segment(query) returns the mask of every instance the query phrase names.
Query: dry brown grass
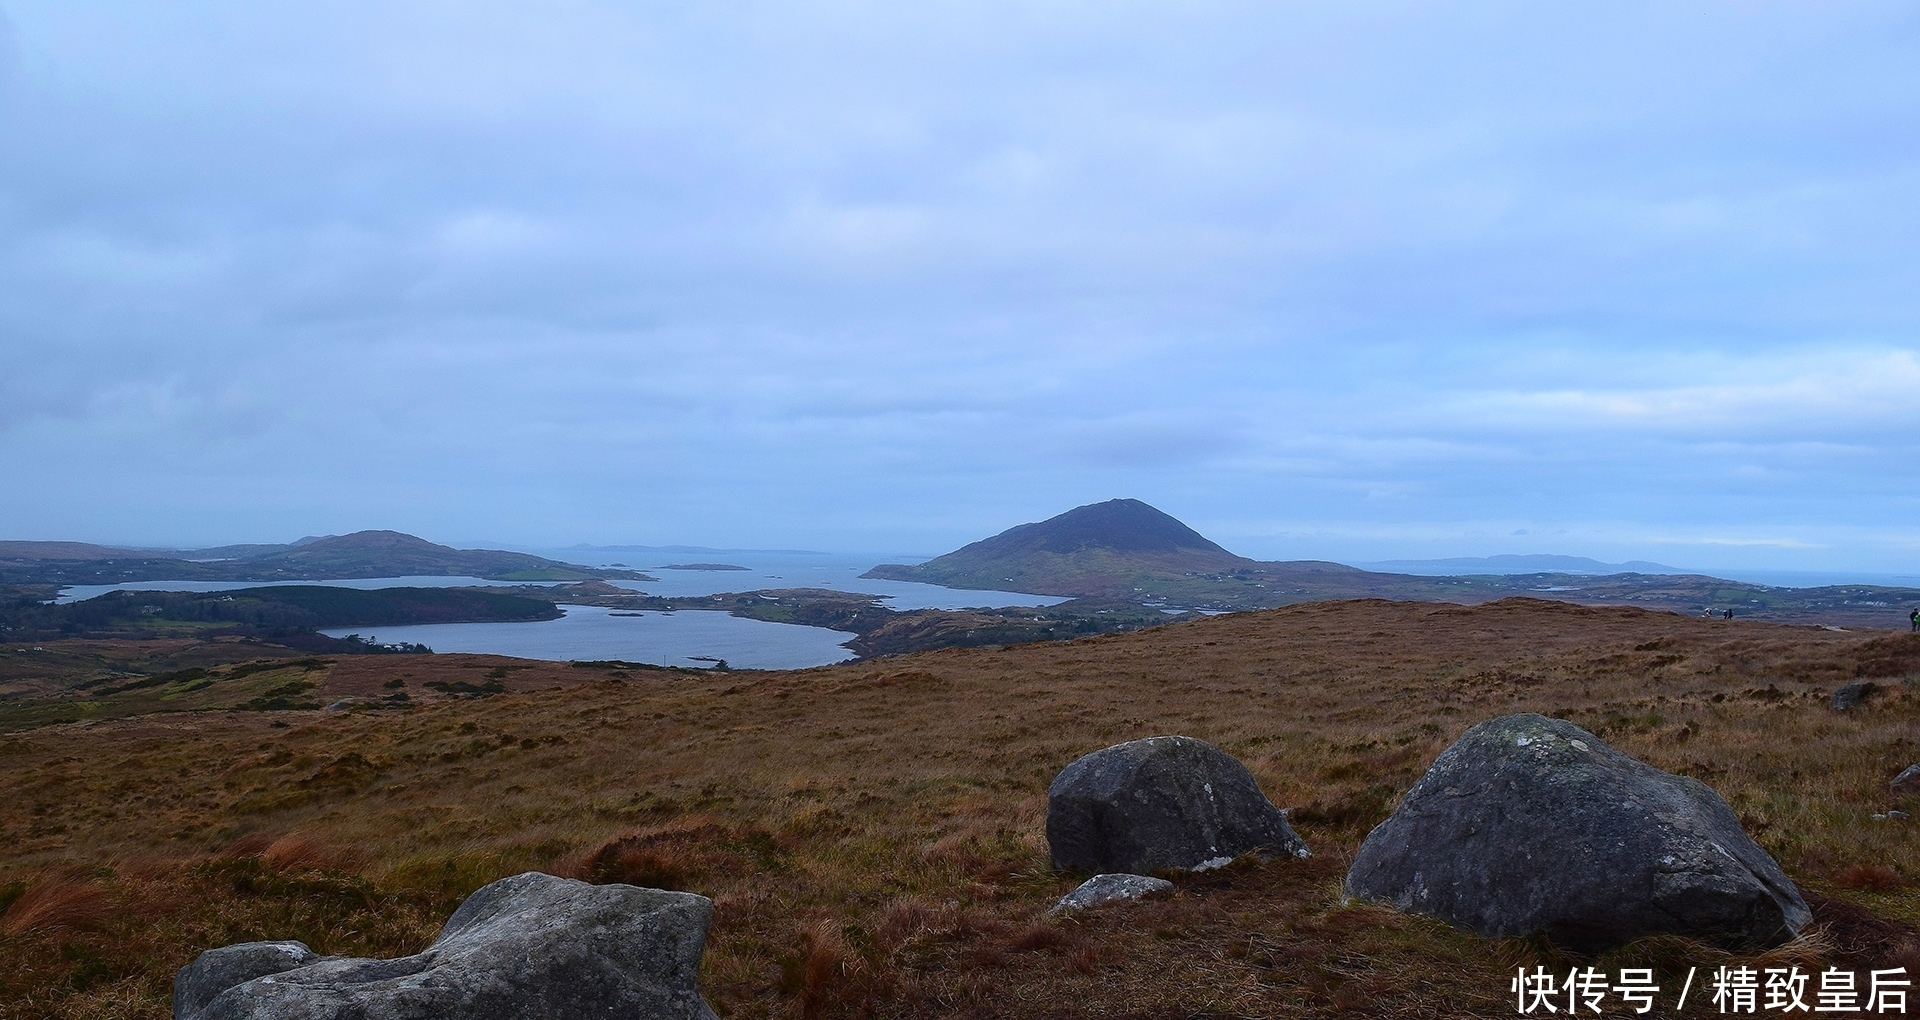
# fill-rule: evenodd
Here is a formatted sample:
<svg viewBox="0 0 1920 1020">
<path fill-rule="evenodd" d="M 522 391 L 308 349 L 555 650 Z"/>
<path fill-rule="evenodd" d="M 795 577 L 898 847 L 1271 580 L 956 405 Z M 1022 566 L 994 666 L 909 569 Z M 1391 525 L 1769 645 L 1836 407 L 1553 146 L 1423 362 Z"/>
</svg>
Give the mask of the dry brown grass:
<svg viewBox="0 0 1920 1020">
<path fill-rule="evenodd" d="M 325 953 L 390 956 L 419 950 L 462 897 L 488 880 L 529 869 L 692 889 L 716 899 L 702 988 L 725 1017 L 1508 1016 L 1506 983 L 1516 965 L 1570 960 L 1547 945 L 1464 936 L 1436 922 L 1340 901 L 1339 882 L 1353 850 L 1439 751 L 1475 721 L 1519 710 L 1564 716 L 1656 766 L 1693 775 L 1719 790 L 1817 905 L 1819 924 L 1778 959 L 1888 961 L 1914 956 L 1920 910 L 1906 893 L 1920 856 L 1909 822 L 1872 819 L 1896 804 L 1886 780 L 1920 755 L 1920 697 L 1899 679 L 1920 672 L 1920 639 L 1515 600 L 1483 607 L 1369 602 L 1309 605 L 1074 642 L 934 653 L 794 673 L 673 674 L 581 683 L 582 670 L 538 664 L 513 672 L 512 694 L 377 713 L 181 714 L 0 736 L 0 776 L 16 794 L 0 804 L 0 889 L 51 874 L 83 875 L 119 908 L 96 925 L 0 934 L 0 1017 L 161 1017 L 171 973 L 203 948 L 254 938 L 299 938 Z M 1045 786 L 1075 756 L 1120 740 L 1180 732 L 1213 741 L 1245 761 L 1316 852 L 1312 860 L 1251 863 L 1177 879 L 1173 897 L 1051 921 L 1044 911 L 1076 881 L 1049 868 L 1043 833 Z M 327 674 L 318 698 L 473 676 L 476 656 L 393 657 L 345 661 Z M 1606 954 L 1599 966 L 1655 965 L 1666 975 L 1732 958 L 1684 939 L 1662 937 Z M 1825 708 L 1832 686 L 1865 675 L 1888 688 L 1855 713 Z"/>
<path fill-rule="evenodd" d="M 312 833 L 296 832 L 284 835 L 269 842 L 258 855 L 261 862 L 276 872 L 285 873 L 315 870 L 345 872 L 355 870 L 357 862 L 352 855 L 330 845 L 326 840 Z"/>
<path fill-rule="evenodd" d="M 1907 885 L 1904 877 L 1894 869 L 1880 864 L 1863 863 L 1848 865 L 1834 873 L 1832 883 L 1836 888 L 1886 893 L 1897 891 Z"/>
<path fill-rule="evenodd" d="M 791 851 L 793 840 L 783 841 L 766 831 L 752 826 L 726 824 L 705 813 L 662 824 L 635 828 L 606 839 L 586 853 L 560 861 L 546 870 L 552 874 L 598 883 L 620 883 L 672 890 L 691 890 L 722 877 L 737 878 L 753 873 L 759 865 L 770 865 Z"/>
<path fill-rule="evenodd" d="M 31 933 L 95 928 L 112 915 L 114 906 L 104 891 L 92 883 L 79 879 L 61 877 L 41 880 L 27 888 L 0 916 L 0 933 L 15 936 Z"/>
</svg>

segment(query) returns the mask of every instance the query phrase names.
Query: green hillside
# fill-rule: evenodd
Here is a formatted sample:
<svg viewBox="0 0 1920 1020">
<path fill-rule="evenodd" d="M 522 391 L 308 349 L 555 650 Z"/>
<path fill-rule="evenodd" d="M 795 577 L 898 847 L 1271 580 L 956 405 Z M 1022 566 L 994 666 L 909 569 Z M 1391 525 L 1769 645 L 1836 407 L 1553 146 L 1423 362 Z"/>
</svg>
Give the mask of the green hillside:
<svg viewBox="0 0 1920 1020">
<path fill-rule="evenodd" d="M 395 531 L 365 531 L 274 546 L 235 546 L 179 553 L 115 550 L 75 543 L 0 543 L 0 583 L 110 584 L 149 580 L 269 581 L 418 576 L 469 576 L 493 580 L 572 581 L 605 578 L 650 580 L 649 576 L 633 570 L 591 568 L 512 551 L 453 548 Z"/>
</svg>

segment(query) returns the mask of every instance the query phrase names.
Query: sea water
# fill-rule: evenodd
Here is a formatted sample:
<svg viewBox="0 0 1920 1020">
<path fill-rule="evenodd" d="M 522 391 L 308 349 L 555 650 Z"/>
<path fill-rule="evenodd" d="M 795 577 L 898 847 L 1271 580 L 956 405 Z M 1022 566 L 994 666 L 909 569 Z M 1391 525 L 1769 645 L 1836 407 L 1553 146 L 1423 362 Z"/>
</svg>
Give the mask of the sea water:
<svg viewBox="0 0 1920 1020">
<path fill-rule="evenodd" d="M 63 587 L 55 598 L 56 605 L 82 601 L 115 591 L 194 592 L 214 592 L 260 587 L 287 586 L 334 586 L 370 590 L 395 587 L 448 587 L 499 586 L 513 584 L 530 584 L 550 585 L 562 582 L 503 582 L 472 577 L 432 575 L 318 580 L 263 581 L 146 581 L 107 585 L 74 585 Z"/>
<path fill-rule="evenodd" d="M 658 581 L 612 581 L 615 585 L 666 597 L 690 597 L 732 592 L 786 588 L 817 588 L 885 596 L 884 605 L 895 610 L 982 608 L 1055 605 L 1065 598 L 1014 592 L 948 588 L 930 584 L 860 578 L 861 574 L 882 562 L 912 563 L 926 559 L 922 556 L 897 556 L 793 551 L 721 550 L 670 551 L 654 547 L 581 547 L 538 551 L 539 555 L 588 566 L 609 567 L 618 564 L 650 574 Z M 690 562 L 731 564 L 745 570 L 668 570 L 665 565 Z"/>
<path fill-rule="evenodd" d="M 1055 605 L 1065 598 L 1012 592 L 946 588 L 932 584 L 859 578 L 880 559 L 823 553 L 722 553 L 680 554 L 680 560 L 720 562 L 746 567 L 742 570 L 667 570 L 661 565 L 679 561 L 655 554 L 651 560 L 615 554 L 626 550 L 604 548 L 582 557 L 579 550 L 549 550 L 541 554 L 580 565 L 606 567 L 617 561 L 658 579 L 654 581 L 611 581 L 617 586 L 647 594 L 678 598 L 778 588 L 818 588 L 883 596 L 883 605 L 896 610 L 982 608 Z M 464 587 L 532 585 L 551 586 L 566 582 L 516 582 L 452 576 L 410 576 L 406 577 L 282 581 L 146 581 L 107 585 L 75 585 L 62 588 L 56 600 L 61 604 L 89 599 L 113 591 L 213 592 L 265 586 L 320 585 L 373 589 L 392 587 Z"/>
</svg>

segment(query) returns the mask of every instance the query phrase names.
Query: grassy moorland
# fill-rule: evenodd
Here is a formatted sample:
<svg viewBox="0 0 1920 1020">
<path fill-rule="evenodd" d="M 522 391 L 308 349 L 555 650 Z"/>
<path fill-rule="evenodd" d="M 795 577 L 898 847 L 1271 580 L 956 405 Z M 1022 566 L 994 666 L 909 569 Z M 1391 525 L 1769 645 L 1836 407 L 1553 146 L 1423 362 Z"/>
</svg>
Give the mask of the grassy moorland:
<svg viewBox="0 0 1920 1020">
<path fill-rule="evenodd" d="M 1920 638 L 1520 600 L 1471 607 L 1371 601 L 1304 605 L 1079 640 L 935 652 L 798 672 L 720 673 L 577 667 L 473 656 L 350 656 L 298 669 L 316 701 L 410 693 L 412 707 L 328 714 L 313 710 L 185 711 L 0 734 L 0 1017 L 164 1017 L 171 973 L 201 949 L 247 939 L 300 938 L 324 953 L 391 956 L 419 950 L 464 895 L 489 880 L 528 869 L 700 891 L 717 901 L 701 985 L 724 1017 L 1008 1017 L 1511 1016 L 1506 984 L 1518 964 L 1570 962 L 1548 945 L 1461 935 L 1436 922 L 1340 901 L 1339 881 L 1357 844 L 1444 746 L 1477 720 L 1529 709 L 1570 719 L 1657 766 L 1697 776 L 1725 796 L 1816 905 L 1816 925 L 1762 963 L 1920 966 L 1920 850 L 1911 821 L 1874 819 L 1899 804 L 1886 780 L 1920 756 Z M 1054 921 L 1044 911 L 1076 881 L 1049 869 L 1042 827 L 1046 784 L 1073 757 L 1113 742 L 1165 732 L 1208 738 L 1244 760 L 1315 851 L 1310 861 L 1253 862 L 1179 879 L 1173 898 Z M 1597 966 L 1656 966 L 1664 987 L 1730 957 L 1680 938 L 1655 938 L 1612 952 Z M 1825 707 L 1834 685 L 1874 677 L 1887 689 L 1853 713 Z M 1697 994 L 1688 1015 L 1715 1015 Z"/>
</svg>

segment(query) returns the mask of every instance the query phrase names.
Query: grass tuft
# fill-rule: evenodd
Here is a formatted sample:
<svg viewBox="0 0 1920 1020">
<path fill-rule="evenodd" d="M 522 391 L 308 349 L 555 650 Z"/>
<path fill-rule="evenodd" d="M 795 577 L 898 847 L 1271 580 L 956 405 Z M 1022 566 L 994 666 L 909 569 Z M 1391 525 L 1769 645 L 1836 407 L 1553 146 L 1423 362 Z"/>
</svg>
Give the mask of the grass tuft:
<svg viewBox="0 0 1920 1020">
<path fill-rule="evenodd" d="M 46 878 L 25 889 L 0 916 L 0 933 L 10 935 L 61 930 L 82 930 L 96 928 L 114 914 L 114 904 L 104 890 L 89 881 L 63 877 Z"/>
<path fill-rule="evenodd" d="M 264 847 L 258 855 L 261 862 L 273 870 L 282 874 L 310 871 L 348 872 L 354 870 L 355 862 L 351 855 L 335 848 L 319 836 L 304 832 L 292 832 L 275 839 Z"/>
</svg>

